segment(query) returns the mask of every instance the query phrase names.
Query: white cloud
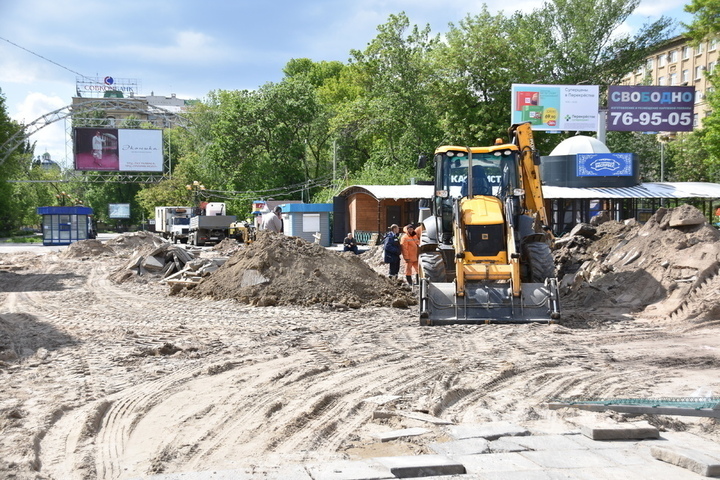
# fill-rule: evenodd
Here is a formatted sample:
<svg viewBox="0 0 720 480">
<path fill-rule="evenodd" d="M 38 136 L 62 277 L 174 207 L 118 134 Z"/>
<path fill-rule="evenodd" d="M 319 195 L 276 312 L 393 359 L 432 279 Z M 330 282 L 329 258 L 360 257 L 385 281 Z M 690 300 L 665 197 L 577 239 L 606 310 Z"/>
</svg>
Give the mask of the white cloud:
<svg viewBox="0 0 720 480">
<path fill-rule="evenodd" d="M 51 123 L 47 121 L 59 118 L 59 115 L 51 115 L 45 120 L 39 121 L 33 125 L 29 125 L 42 117 L 63 108 L 68 105 L 68 101 L 58 96 L 50 96 L 36 91 L 26 96 L 23 101 L 19 103 L 15 111 L 9 111 L 11 118 L 28 126 L 28 132 L 33 132 L 27 140 L 31 143 L 35 143 L 35 154 L 39 155 L 47 151 L 53 160 L 68 168 L 71 164 L 72 153 L 66 150 L 66 143 L 69 139 L 66 130 L 66 120 L 61 120 Z"/>
</svg>

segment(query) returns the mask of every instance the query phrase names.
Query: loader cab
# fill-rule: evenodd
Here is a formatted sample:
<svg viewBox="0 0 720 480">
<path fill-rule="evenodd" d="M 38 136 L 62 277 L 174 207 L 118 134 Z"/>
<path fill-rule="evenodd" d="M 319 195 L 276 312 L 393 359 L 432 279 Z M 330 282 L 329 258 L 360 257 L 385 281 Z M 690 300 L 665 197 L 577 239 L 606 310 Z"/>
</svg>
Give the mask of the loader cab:
<svg viewBox="0 0 720 480">
<path fill-rule="evenodd" d="M 435 153 L 435 188 L 434 205 L 435 215 L 441 219 L 443 234 L 451 235 L 454 202 L 464 197 L 493 196 L 500 198 L 503 202 L 514 193 L 518 185 L 517 164 L 518 147 L 512 144 L 503 144 L 490 147 L 475 147 L 468 149 L 467 147 L 445 146 L 438 148 Z"/>
</svg>

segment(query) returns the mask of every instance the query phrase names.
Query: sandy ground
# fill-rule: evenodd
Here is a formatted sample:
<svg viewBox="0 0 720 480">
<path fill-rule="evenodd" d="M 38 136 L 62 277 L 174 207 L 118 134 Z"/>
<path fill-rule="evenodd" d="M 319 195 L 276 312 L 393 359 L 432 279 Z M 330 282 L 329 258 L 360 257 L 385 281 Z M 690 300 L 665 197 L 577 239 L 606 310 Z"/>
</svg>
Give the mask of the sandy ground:
<svg viewBox="0 0 720 480">
<path fill-rule="evenodd" d="M 591 416 L 627 419 L 622 415 L 546 409 L 543 402 L 556 397 L 676 397 L 717 395 L 720 390 L 720 321 L 696 322 L 629 310 L 626 305 L 590 304 L 577 285 L 564 304 L 564 324 L 497 325 L 418 327 L 416 304 L 405 308 L 339 304 L 255 306 L 233 298 L 218 299 L 208 295 L 171 295 L 169 287 L 148 276 L 117 284 L 109 278 L 127 263 L 130 255 L 97 250 L 83 255 L 51 253 L 0 254 L 0 479 L 127 479 L 152 474 L 299 462 L 429 453 L 428 443 L 446 440 L 441 426 L 402 416 L 374 418 L 374 411 L 421 412 L 457 423 L 508 420 L 539 432 L 563 432 Z M 718 421 L 692 417 L 643 416 L 661 429 L 689 431 L 716 441 L 720 440 Z M 431 434 L 382 443 L 373 435 L 391 430 L 419 426 L 431 429 Z M 369 274 L 387 294 L 386 279 L 373 271 Z M 369 262 L 373 270 L 383 271 L 383 265 Z M 408 293 L 397 284 L 398 297 Z"/>
</svg>

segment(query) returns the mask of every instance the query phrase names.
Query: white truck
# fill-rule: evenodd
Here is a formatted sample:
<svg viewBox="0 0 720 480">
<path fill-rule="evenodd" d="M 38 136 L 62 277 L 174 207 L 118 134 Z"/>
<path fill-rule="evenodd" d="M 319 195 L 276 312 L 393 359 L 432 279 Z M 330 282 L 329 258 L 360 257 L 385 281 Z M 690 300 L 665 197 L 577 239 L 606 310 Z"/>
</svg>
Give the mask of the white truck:
<svg viewBox="0 0 720 480">
<path fill-rule="evenodd" d="M 205 214 L 191 217 L 189 226 L 188 243 L 197 246 L 203 246 L 207 244 L 217 244 L 229 236 L 230 225 L 236 221 L 236 216 L 232 215 L 226 215 L 225 207 L 225 203 L 208 203 L 205 210 Z"/>
<path fill-rule="evenodd" d="M 182 243 L 187 243 L 189 232 L 190 219 L 192 211 L 192 207 L 170 206 L 155 207 L 155 230 L 166 239 L 171 240 L 174 245 L 178 240 Z"/>
</svg>

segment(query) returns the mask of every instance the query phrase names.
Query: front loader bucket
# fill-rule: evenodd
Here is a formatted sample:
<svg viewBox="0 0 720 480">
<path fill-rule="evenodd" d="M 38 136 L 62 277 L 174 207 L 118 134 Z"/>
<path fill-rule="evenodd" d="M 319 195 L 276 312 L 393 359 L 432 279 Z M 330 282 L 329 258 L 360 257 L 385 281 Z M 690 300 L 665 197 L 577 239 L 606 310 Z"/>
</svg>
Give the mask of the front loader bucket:
<svg viewBox="0 0 720 480">
<path fill-rule="evenodd" d="M 467 282 L 464 296 L 456 296 L 455 283 L 434 283 L 422 278 L 420 285 L 420 325 L 470 324 L 493 323 L 516 323 L 539 322 L 555 323 L 560 317 L 556 279 L 549 279 L 544 283 L 526 283 L 522 285 L 521 297 L 513 297 L 510 284 L 501 282 Z"/>
</svg>

